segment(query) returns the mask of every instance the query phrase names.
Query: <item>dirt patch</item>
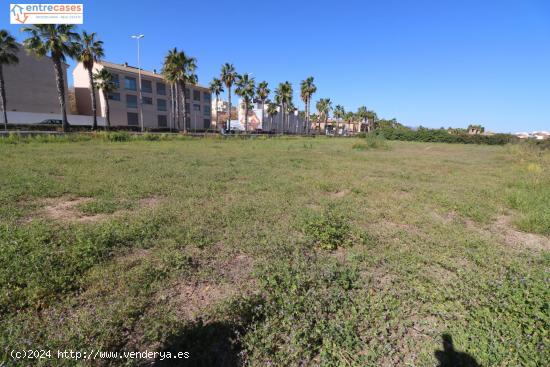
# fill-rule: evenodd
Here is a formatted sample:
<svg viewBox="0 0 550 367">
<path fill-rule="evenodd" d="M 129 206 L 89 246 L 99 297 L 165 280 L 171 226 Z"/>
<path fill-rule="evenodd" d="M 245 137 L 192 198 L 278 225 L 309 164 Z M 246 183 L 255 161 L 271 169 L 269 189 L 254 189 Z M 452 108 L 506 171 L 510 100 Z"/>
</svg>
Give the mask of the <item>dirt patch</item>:
<svg viewBox="0 0 550 367">
<path fill-rule="evenodd" d="M 139 207 L 142 208 L 153 208 L 159 205 L 162 199 L 160 197 L 156 196 L 150 196 L 152 197 L 143 198 L 139 200 Z"/>
<path fill-rule="evenodd" d="M 436 220 L 445 224 L 449 224 L 455 221 L 460 221 L 468 231 L 472 231 L 496 240 L 498 242 L 516 250 L 523 250 L 527 249 L 541 251 L 550 251 L 550 238 L 540 235 L 520 231 L 514 228 L 512 222 L 512 218 L 507 215 L 500 215 L 491 225 L 482 227 L 478 224 L 468 218 L 460 218 L 458 214 L 454 212 L 450 212 L 444 215 L 434 212 L 430 215 Z"/>
<path fill-rule="evenodd" d="M 230 284 L 217 284 L 206 282 L 198 283 L 179 283 L 166 294 L 161 297 L 161 301 L 166 300 L 172 306 L 171 308 L 175 310 L 177 315 L 188 320 L 193 320 L 206 313 L 207 310 L 220 301 L 236 294 L 236 292 Z"/>
<path fill-rule="evenodd" d="M 331 193 L 330 196 L 333 198 L 342 198 L 346 196 L 350 191 L 348 189 L 344 189 L 346 190 L 343 190 Z"/>
<path fill-rule="evenodd" d="M 338 263 L 343 264 L 345 264 L 347 260 L 348 256 L 348 249 L 343 247 L 338 247 L 338 248 L 330 253 L 330 255 L 336 259 Z"/>
<path fill-rule="evenodd" d="M 95 222 L 104 219 L 105 215 L 101 214 L 93 215 L 86 215 L 77 210 L 77 206 L 87 203 L 94 199 L 87 197 L 79 197 L 75 198 L 59 197 L 61 198 L 46 199 L 44 208 L 42 209 L 45 216 L 51 219 L 63 221 L 93 222 Z"/>
<path fill-rule="evenodd" d="M 95 223 L 119 215 L 130 212 L 127 210 L 119 210 L 112 213 L 102 213 L 89 215 L 80 211 L 78 207 L 83 204 L 89 203 L 94 200 L 94 198 L 88 197 L 74 197 L 65 196 L 61 197 L 44 199 L 43 204 L 43 208 L 37 212 L 37 216 L 41 216 L 47 218 L 64 222 Z M 153 208 L 159 205 L 162 199 L 157 196 L 153 196 L 138 200 L 138 206 L 140 209 Z M 33 217 L 28 217 L 25 222 L 32 221 Z"/>
<path fill-rule="evenodd" d="M 456 212 L 452 211 L 445 214 L 441 214 L 437 212 L 435 210 L 430 213 L 431 217 L 435 220 L 444 224 L 450 224 L 456 220 L 457 216 Z"/>
<path fill-rule="evenodd" d="M 425 273 L 431 278 L 435 280 L 440 283 L 445 284 L 453 283 L 457 278 L 457 274 L 453 271 L 442 266 L 438 264 L 431 264 L 426 267 Z"/>
<path fill-rule="evenodd" d="M 221 301 L 236 296 L 253 292 L 256 287 L 256 283 L 251 274 L 254 261 L 247 254 L 238 253 L 224 258 L 214 257 L 207 257 L 199 261 L 199 269 L 208 269 L 212 275 L 206 280 L 200 280 L 178 279 L 167 289 L 159 293 L 158 302 L 167 302 L 177 315 L 188 320 L 194 320 L 205 315 L 213 307 Z"/>
<path fill-rule="evenodd" d="M 151 250 L 149 249 L 145 249 L 137 248 L 139 249 L 134 249 L 130 252 L 124 255 L 120 256 L 116 259 L 117 262 L 124 265 L 131 266 L 137 263 L 150 256 L 151 254 Z"/>
<path fill-rule="evenodd" d="M 361 272 L 361 276 L 365 279 L 367 279 L 370 286 L 369 290 L 371 293 L 385 290 L 391 288 L 397 279 L 396 275 L 389 270 L 387 266 L 381 264 L 379 265 Z"/>
<path fill-rule="evenodd" d="M 490 226 L 489 230 L 493 233 L 499 236 L 501 241 L 510 246 L 517 249 L 528 249 L 550 251 L 550 239 L 544 236 L 520 231 L 513 228 L 511 222 L 511 217 L 504 215 L 498 217 L 496 221 Z"/>
</svg>

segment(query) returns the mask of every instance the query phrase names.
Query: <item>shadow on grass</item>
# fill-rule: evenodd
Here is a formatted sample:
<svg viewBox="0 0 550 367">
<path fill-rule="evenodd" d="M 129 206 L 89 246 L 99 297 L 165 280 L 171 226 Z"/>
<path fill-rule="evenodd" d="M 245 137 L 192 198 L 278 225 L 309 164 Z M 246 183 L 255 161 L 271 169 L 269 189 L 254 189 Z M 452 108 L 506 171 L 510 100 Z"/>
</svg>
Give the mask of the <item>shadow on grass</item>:
<svg viewBox="0 0 550 367">
<path fill-rule="evenodd" d="M 199 319 L 187 325 L 167 339 L 163 351 L 176 355 L 181 352 L 189 352 L 189 359 L 173 359 L 155 360 L 153 366 L 162 366 L 231 367 L 244 365 L 242 349 L 240 339 L 255 316 L 255 310 L 263 304 L 263 299 L 258 295 L 231 301 L 224 310 L 224 320 L 217 320 L 205 322 Z"/>
<path fill-rule="evenodd" d="M 435 356 L 439 362 L 438 367 L 481 367 L 474 357 L 467 353 L 463 352 L 455 351 L 452 338 L 450 334 L 444 334 L 442 337 L 443 350 L 439 350 L 435 352 Z"/>
<path fill-rule="evenodd" d="M 168 339 L 164 352 L 170 352 L 173 356 L 181 352 L 189 352 L 189 358 L 156 360 L 153 366 L 209 366 L 232 367 L 241 365 L 240 352 L 240 347 L 236 341 L 236 326 L 226 322 L 215 322 L 204 324 L 201 319 L 182 329 L 178 334 Z"/>
</svg>

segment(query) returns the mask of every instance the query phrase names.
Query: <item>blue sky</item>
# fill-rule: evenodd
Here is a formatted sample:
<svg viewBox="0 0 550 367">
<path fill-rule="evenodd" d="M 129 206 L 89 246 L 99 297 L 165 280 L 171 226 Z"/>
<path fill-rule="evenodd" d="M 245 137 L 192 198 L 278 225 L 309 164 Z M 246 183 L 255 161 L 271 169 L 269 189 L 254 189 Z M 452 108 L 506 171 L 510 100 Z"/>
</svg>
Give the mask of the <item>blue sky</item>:
<svg viewBox="0 0 550 367">
<path fill-rule="evenodd" d="M 199 84 L 207 85 L 218 73 L 223 62 L 232 62 L 239 72 L 251 72 L 257 81 L 267 79 L 273 90 L 279 82 L 289 80 L 294 86 L 296 103 L 301 107 L 299 99 L 299 81 L 311 75 L 315 77 L 318 91 L 314 98 L 327 97 L 351 111 L 364 104 L 384 118 L 395 118 L 409 126 L 464 127 L 471 123 L 481 123 L 492 131 L 550 130 L 550 0 L 442 0 L 330 1 L 199 1 L 96 1 L 84 1 L 85 19 L 84 29 L 97 32 L 105 43 L 106 59 L 114 62 L 136 64 L 136 45 L 129 35 L 142 33 L 142 68 L 160 70 L 163 58 L 168 49 L 175 46 L 198 59 Z M 6 27 L 21 41 L 24 37 L 17 26 L 7 25 L 10 2 L 6 1 L 2 27 Z"/>
</svg>

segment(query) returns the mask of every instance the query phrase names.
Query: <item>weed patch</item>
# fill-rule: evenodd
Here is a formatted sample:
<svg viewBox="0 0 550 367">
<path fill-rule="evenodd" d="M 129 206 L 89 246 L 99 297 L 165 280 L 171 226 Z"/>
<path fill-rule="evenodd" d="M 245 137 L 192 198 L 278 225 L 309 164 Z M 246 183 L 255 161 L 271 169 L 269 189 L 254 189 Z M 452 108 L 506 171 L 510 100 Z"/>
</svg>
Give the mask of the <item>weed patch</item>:
<svg viewBox="0 0 550 367">
<path fill-rule="evenodd" d="M 309 212 L 304 221 L 302 229 L 309 243 L 314 246 L 324 250 L 334 250 L 342 246 L 349 246 L 353 241 L 355 237 L 348 219 L 343 212 L 330 205 L 323 213 Z"/>
</svg>

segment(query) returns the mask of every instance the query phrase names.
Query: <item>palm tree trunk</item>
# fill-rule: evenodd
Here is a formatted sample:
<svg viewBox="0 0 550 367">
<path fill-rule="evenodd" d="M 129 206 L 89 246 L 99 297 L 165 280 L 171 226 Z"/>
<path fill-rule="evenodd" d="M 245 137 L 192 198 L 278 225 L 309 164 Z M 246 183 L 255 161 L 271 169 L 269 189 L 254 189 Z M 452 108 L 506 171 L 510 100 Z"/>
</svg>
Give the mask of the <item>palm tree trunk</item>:
<svg viewBox="0 0 550 367">
<path fill-rule="evenodd" d="M 283 134 L 284 136 L 285 130 L 285 102 L 281 103 L 281 131 Z"/>
<path fill-rule="evenodd" d="M 265 127 L 263 126 L 268 127 L 263 124 L 265 124 L 264 117 L 265 119 L 265 115 L 264 111 L 265 107 L 265 103 L 263 99 L 262 102 L 262 131 L 264 128 Z"/>
<path fill-rule="evenodd" d="M 54 57 L 52 60 L 54 64 L 54 68 L 56 80 L 56 84 L 62 117 L 62 122 L 63 132 L 69 132 L 69 126 L 67 118 L 65 96 L 65 92 L 64 79 L 61 61 L 58 57 Z"/>
<path fill-rule="evenodd" d="M 248 133 L 248 106 L 249 108 L 248 104 L 248 101 L 245 100 L 245 132 Z"/>
<path fill-rule="evenodd" d="M 179 84 L 175 83 L 177 84 L 174 84 L 175 96 L 175 121 L 177 130 L 180 131 L 180 107 L 179 92 L 180 94 L 179 88 Z"/>
<path fill-rule="evenodd" d="M 2 64 L 0 64 L 0 97 L 4 123 L 4 130 L 7 131 L 7 127 L 8 121 L 7 117 L 6 102 L 5 85 L 4 81 L 3 70 Z"/>
<path fill-rule="evenodd" d="M 186 133 L 187 133 L 187 120 L 186 101 L 186 92 L 185 94 L 186 89 L 185 82 L 181 81 L 180 80 L 181 87 L 182 101 L 182 105 L 183 125 L 183 132 Z"/>
<path fill-rule="evenodd" d="M 104 96 L 106 104 L 105 103 L 106 113 L 106 127 L 105 125 L 106 130 L 109 130 L 110 128 L 110 109 L 108 99 L 108 94 L 104 92 Z"/>
<path fill-rule="evenodd" d="M 310 124 L 309 120 L 310 116 L 309 109 L 309 98 L 308 96 L 306 103 L 306 135 L 310 135 Z"/>
<path fill-rule="evenodd" d="M 220 130 L 219 129 L 219 117 L 218 119 L 219 113 L 218 104 L 219 100 L 219 96 L 217 93 L 216 96 L 215 110 L 216 116 L 216 129 Z"/>
<path fill-rule="evenodd" d="M 95 90 L 95 85 L 93 80 L 92 69 L 92 68 L 87 69 L 88 73 L 90 86 L 91 99 L 93 118 L 92 126 L 92 130 L 96 130 L 97 128 L 97 108 Z"/>
<path fill-rule="evenodd" d="M 227 116 L 228 121 L 227 126 L 226 126 L 229 133 L 231 132 L 231 86 L 227 86 L 228 90 L 228 111 L 227 109 L 228 117 Z"/>
<path fill-rule="evenodd" d="M 174 94 L 174 92 L 173 83 L 170 83 L 170 110 L 171 114 L 170 125 L 170 132 L 172 132 L 175 124 L 174 122 L 175 116 Z"/>
</svg>

